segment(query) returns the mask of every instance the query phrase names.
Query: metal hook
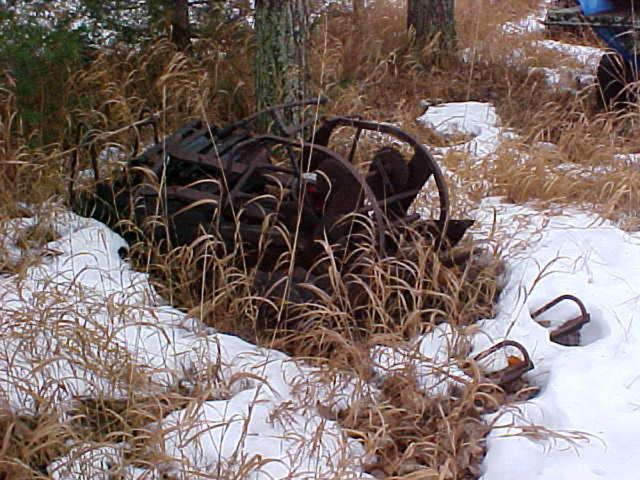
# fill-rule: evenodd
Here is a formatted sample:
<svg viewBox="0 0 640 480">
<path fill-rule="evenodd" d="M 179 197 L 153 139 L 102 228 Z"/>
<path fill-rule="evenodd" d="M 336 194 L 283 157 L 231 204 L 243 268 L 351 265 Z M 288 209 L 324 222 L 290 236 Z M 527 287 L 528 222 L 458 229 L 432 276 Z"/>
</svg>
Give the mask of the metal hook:
<svg viewBox="0 0 640 480">
<path fill-rule="evenodd" d="M 508 366 L 496 372 L 489 373 L 487 377 L 499 385 L 506 385 L 518 379 L 525 373 L 533 369 L 534 365 L 527 350 L 521 343 L 507 339 L 496 344 L 473 357 L 473 360 L 477 362 L 502 349 L 509 347 L 516 348 L 520 353 L 522 357 L 522 361 Z"/>
<path fill-rule="evenodd" d="M 575 346 L 575 343 L 571 340 L 570 336 L 579 332 L 583 326 L 590 322 L 590 316 L 583 302 L 576 296 L 569 294 L 564 294 L 547 303 L 532 313 L 531 317 L 539 323 L 538 317 L 560 303 L 567 300 L 574 302 L 578 307 L 580 311 L 580 315 L 565 322 L 554 330 L 550 332 L 550 340 L 556 343 L 566 346 Z"/>
</svg>

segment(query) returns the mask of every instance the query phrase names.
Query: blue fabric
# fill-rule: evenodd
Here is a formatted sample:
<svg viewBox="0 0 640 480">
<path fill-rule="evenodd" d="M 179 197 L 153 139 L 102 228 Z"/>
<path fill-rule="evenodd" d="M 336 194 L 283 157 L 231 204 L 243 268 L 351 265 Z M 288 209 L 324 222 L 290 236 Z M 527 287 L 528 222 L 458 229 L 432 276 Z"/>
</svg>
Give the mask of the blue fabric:
<svg viewBox="0 0 640 480">
<path fill-rule="evenodd" d="M 584 14 L 589 15 L 603 13 L 612 10 L 615 6 L 613 0 L 579 0 L 580 5 Z"/>
<path fill-rule="evenodd" d="M 638 68 L 639 60 L 634 53 L 627 50 L 623 46 L 616 37 L 616 33 L 611 29 L 602 27 L 599 27 L 594 29 L 598 35 L 604 40 L 607 45 L 618 53 L 627 61 L 631 64 Z"/>
<path fill-rule="evenodd" d="M 594 29 L 598 36 L 599 36 L 604 40 L 607 45 L 618 53 L 627 61 L 638 68 L 638 59 L 634 53 L 626 50 L 618 39 L 616 31 L 610 28 L 599 27 Z M 587 16 L 601 13 L 605 13 L 614 9 L 617 6 L 615 0 L 578 0 L 582 9 L 583 14 Z"/>
</svg>

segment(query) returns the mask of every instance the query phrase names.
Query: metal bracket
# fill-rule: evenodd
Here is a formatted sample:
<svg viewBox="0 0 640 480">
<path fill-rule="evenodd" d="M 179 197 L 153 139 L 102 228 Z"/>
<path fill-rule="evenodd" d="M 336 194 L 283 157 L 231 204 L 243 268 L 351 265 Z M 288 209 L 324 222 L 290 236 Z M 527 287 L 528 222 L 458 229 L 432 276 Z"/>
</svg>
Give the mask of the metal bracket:
<svg viewBox="0 0 640 480">
<path fill-rule="evenodd" d="M 557 328 L 550 332 L 550 340 L 561 345 L 568 346 L 575 346 L 579 345 L 579 338 L 575 338 L 579 333 L 583 326 L 587 324 L 590 320 L 590 315 L 587 311 L 583 302 L 575 296 L 570 294 L 565 294 L 554 299 L 532 313 L 531 317 L 539 323 L 543 325 L 542 321 L 537 320 L 538 317 L 563 301 L 569 300 L 575 303 L 580 310 L 580 315 L 567 321 Z"/>
</svg>

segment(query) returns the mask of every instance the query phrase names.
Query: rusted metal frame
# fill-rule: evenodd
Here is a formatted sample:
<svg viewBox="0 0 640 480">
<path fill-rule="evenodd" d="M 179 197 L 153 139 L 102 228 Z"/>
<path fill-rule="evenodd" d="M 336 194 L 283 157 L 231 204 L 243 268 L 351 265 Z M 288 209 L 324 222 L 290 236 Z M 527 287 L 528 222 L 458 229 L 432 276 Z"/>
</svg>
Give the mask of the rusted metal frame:
<svg viewBox="0 0 640 480">
<path fill-rule="evenodd" d="M 594 28 L 613 28 L 628 29 L 627 31 L 633 30 L 637 31 L 640 29 L 640 25 L 637 23 L 623 23 L 612 25 L 611 23 L 600 21 L 593 21 L 587 20 L 580 22 L 581 21 L 571 22 L 563 22 L 559 21 L 557 22 L 550 20 L 548 21 L 546 20 L 541 23 L 546 26 L 559 26 L 573 28 L 585 27 Z"/>
<path fill-rule="evenodd" d="M 251 163 L 245 166 L 247 167 L 228 194 L 225 204 L 229 204 L 233 202 L 236 194 L 241 191 L 250 178 L 254 175 L 257 169 L 255 163 Z"/>
<path fill-rule="evenodd" d="M 190 139 L 197 141 L 207 135 L 209 135 L 209 126 L 194 126 L 193 132 L 187 133 L 184 128 L 178 135 L 175 134 L 166 139 L 161 149 L 157 154 L 159 157 L 151 170 L 159 180 L 162 176 L 167 163 L 166 156 L 173 157 L 178 160 L 193 163 L 202 166 L 205 159 L 209 156 L 213 157 L 213 161 L 205 163 L 206 166 L 210 166 L 217 169 L 223 168 L 221 161 L 219 166 L 214 163 L 220 156 L 217 152 L 214 155 L 210 154 L 200 154 L 199 151 L 194 151 L 180 146 L 183 141 Z M 214 139 L 204 139 L 205 142 L 214 143 Z"/>
<path fill-rule="evenodd" d="M 157 152 L 152 152 L 154 162 L 151 166 L 151 171 L 155 177 L 159 180 L 161 179 L 163 175 L 168 162 L 167 155 L 167 149 L 172 145 L 176 144 L 178 142 L 175 140 L 170 143 L 167 141 L 159 148 Z"/>
<path fill-rule="evenodd" d="M 264 164 L 236 162 L 224 162 L 224 159 L 220 160 L 218 156 L 212 153 L 206 154 L 200 154 L 183 150 L 172 145 L 167 147 L 167 154 L 181 161 L 204 167 L 208 167 L 214 169 L 218 173 L 225 171 L 241 177 L 235 182 L 224 203 L 228 205 L 235 200 L 246 184 L 257 172 L 278 172 L 287 174 L 293 178 L 291 169 L 268 164 Z M 254 142 L 244 142 L 239 148 L 249 145 Z M 228 157 L 233 157 L 235 153 L 235 149 L 233 149 Z"/>
<path fill-rule="evenodd" d="M 171 195 L 179 199 L 186 201 L 199 201 L 212 199 L 211 194 L 185 186 L 165 186 L 164 191 L 166 196 Z M 189 154 L 190 159 L 183 156 L 177 157 L 182 161 L 200 166 L 206 166 L 218 168 L 218 165 L 213 165 L 217 158 L 196 154 Z M 246 165 L 238 164 L 234 172 L 242 175 L 246 175 L 250 169 Z M 160 168 L 160 175 L 165 162 L 160 160 L 156 166 L 154 173 L 157 168 Z M 157 190 L 152 193 L 146 193 L 146 195 L 158 195 Z M 218 199 L 221 203 L 228 204 L 229 198 L 223 203 L 219 197 Z M 218 171 L 222 172 L 221 167 Z"/>
<path fill-rule="evenodd" d="M 264 215 L 257 216 L 252 209 L 256 207 L 260 208 L 268 215 L 276 213 L 281 209 L 292 208 L 297 208 L 298 203 L 295 201 L 279 199 L 270 195 L 262 195 L 258 197 L 254 195 L 243 192 L 238 192 L 233 199 L 242 202 L 242 208 L 245 214 L 252 218 L 262 221 Z M 316 217 L 315 222 L 320 221 Z"/>
<path fill-rule="evenodd" d="M 286 145 L 287 151 L 289 155 L 290 168 L 283 167 L 279 165 L 275 165 L 268 163 L 252 162 L 250 165 L 251 172 L 245 172 L 237 181 L 229 196 L 229 201 L 235 201 L 236 197 L 242 190 L 249 179 L 254 175 L 260 174 L 262 175 L 270 173 L 279 173 L 285 176 L 277 180 L 284 187 L 288 188 L 294 201 L 298 203 L 300 198 L 301 190 L 303 182 L 300 170 L 297 166 L 296 162 L 296 158 L 291 145 Z"/>
<path fill-rule="evenodd" d="M 292 137 L 297 131 L 296 128 L 290 128 L 285 125 L 281 114 L 281 110 L 275 110 L 271 112 L 278 126 L 282 133 L 288 137 Z M 297 164 L 295 155 L 292 148 L 290 144 L 286 144 L 285 147 L 287 151 L 291 165 L 294 171 L 294 175 L 299 179 L 298 186 L 299 191 L 301 187 L 301 167 Z M 297 191 L 292 193 L 297 200 L 298 195 Z M 298 127 L 304 128 L 304 124 Z"/>
<path fill-rule="evenodd" d="M 219 201 L 219 196 L 209 192 L 205 192 L 194 188 L 183 186 L 168 186 L 165 191 L 167 196 L 171 196 L 185 202 L 192 202 L 213 201 L 217 204 Z"/>
<path fill-rule="evenodd" d="M 290 162 L 293 168 L 286 168 L 279 166 L 265 163 L 261 164 L 251 163 L 232 162 L 232 166 L 237 165 L 247 169 L 243 172 L 239 172 L 238 168 L 234 169 L 234 173 L 240 173 L 240 177 L 235 184 L 233 188 L 229 193 L 228 202 L 232 202 L 242 193 L 242 189 L 251 177 L 257 173 L 269 172 L 284 173 L 290 178 L 285 179 L 295 200 L 298 201 L 298 195 L 292 184 L 295 183 L 295 178 L 302 179 L 298 169 L 295 169 L 295 158 L 290 144 L 286 145 L 289 152 Z M 261 143 L 260 137 L 255 137 L 238 144 L 231 151 L 229 156 L 233 158 L 236 154 L 236 150 L 240 150 L 245 147 Z"/>
<path fill-rule="evenodd" d="M 167 154 L 181 161 L 203 167 L 207 167 L 214 170 L 218 173 L 225 171 L 228 173 L 232 173 L 240 177 L 235 183 L 228 196 L 225 205 L 232 201 L 241 191 L 251 177 L 260 171 L 268 171 L 284 173 L 291 176 L 291 170 L 274 165 L 236 162 L 229 162 L 226 168 L 223 161 L 220 160 L 218 156 L 212 153 L 206 155 L 190 152 L 186 152 L 172 145 L 167 147 Z M 161 169 L 164 163 L 161 159 L 156 166 L 154 173 L 158 174 L 155 170 Z M 253 142 L 247 142 L 242 145 L 247 145 Z M 232 150 L 231 156 L 234 154 Z M 162 170 L 159 170 L 160 175 Z"/>
<path fill-rule="evenodd" d="M 157 157 L 161 157 L 167 145 L 171 145 L 180 141 L 188 134 L 188 132 L 199 128 L 202 123 L 200 120 L 194 120 L 166 137 L 160 142 L 158 142 L 141 155 L 153 158 Z M 132 164 L 141 157 L 140 156 L 132 159 Z"/>
<path fill-rule="evenodd" d="M 271 165 L 269 168 L 261 166 L 259 169 L 261 173 L 272 174 L 274 175 L 266 175 L 263 177 L 268 183 L 275 184 L 289 190 L 293 195 L 294 188 L 300 188 L 300 178 L 303 184 L 305 182 L 304 177 L 297 177 L 293 175 L 291 169 L 279 166 Z M 299 198 L 299 195 L 295 195 L 296 202 Z M 274 174 L 283 174 L 279 176 Z"/>
<path fill-rule="evenodd" d="M 553 8 L 548 10 L 546 18 L 541 23 L 546 26 L 557 26 L 574 28 L 583 27 L 597 28 L 601 27 L 608 28 L 615 28 L 640 31 L 640 22 L 634 20 L 631 16 L 631 10 L 618 7 L 612 10 L 598 14 L 584 15 L 580 6 L 565 8 Z"/>
<path fill-rule="evenodd" d="M 167 145 L 165 149 L 165 153 L 179 161 L 190 163 L 202 167 L 209 168 L 220 174 L 224 171 L 237 174 L 242 175 L 245 170 L 247 164 L 240 162 L 230 162 L 231 155 L 225 155 L 228 151 L 233 151 L 233 147 L 240 141 L 249 137 L 248 135 L 238 135 L 236 138 L 224 143 L 220 148 L 215 148 L 214 151 L 204 154 L 186 150 L 179 146 L 177 141 Z M 166 162 L 162 158 L 155 166 L 153 170 L 157 178 L 161 177 Z M 211 140 L 212 145 L 215 145 L 215 141 Z"/>
<path fill-rule="evenodd" d="M 581 316 L 573 319 L 566 322 L 562 325 L 555 329 L 550 333 L 550 340 L 556 343 L 562 343 L 562 337 L 575 333 L 581 330 L 585 324 L 589 323 L 590 320 L 589 315 L 586 317 Z"/>
<path fill-rule="evenodd" d="M 379 206 L 383 209 L 386 209 L 387 206 L 402 200 L 416 195 L 420 190 L 411 190 L 409 191 L 405 191 L 376 201 Z M 365 213 L 370 209 L 366 206 L 360 208 L 356 213 Z"/>
<path fill-rule="evenodd" d="M 174 145 L 169 145 L 166 150 L 166 154 L 176 160 L 211 169 L 220 174 L 223 171 L 227 171 L 230 173 L 243 174 L 247 166 L 248 165 L 242 163 L 234 162 L 230 165 L 226 167 L 224 160 L 218 155 L 213 153 L 207 154 L 202 154 L 185 151 Z M 164 163 L 163 159 L 159 160 Z"/>
<path fill-rule="evenodd" d="M 142 156 L 146 156 L 148 160 L 152 162 L 152 166 L 151 169 L 157 178 L 161 178 L 167 163 L 166 158 L 169 153 L 168 150 L 173 147 L 180 144 L 184 139 L 189 137 L 196 131 L 202 128 L 202 123 L 199 119 L 191 122 L 187 125 L 167 137 L 142 154 Z M 130 164 L 134 163 L 142 157 L 137 157 L 131 161 Z"/>
<path fill-rule="evenodd" d="M 495 381 L 500 385 L 506 385 L 518 379 L 525 373 L 533 369 L 534 365 L 527 350 L 521 343 L 508 339 L 500 342 L 474 356 L 473 360 L 477 362 L 500 350 L 510 347 L 517 349 L 520 353 L 522 357 L 522 362 L 512 365 L 498 371 L 487 374 L 487 378 Z"/>
<path fill-rule="evenodd" d="M 301 181 L 302 177 L 300 167 L 296 160 L 295 154 L 291 146 L 289 144 L 285 147 L 289 156 L 290 162 L 294 171 L 295 178 L 301 179 L 298 184 L 299 190 L 301 187 Z M 294 196 L 297 198 L 299 192 L 294 192 Z"/>
<path fill-rule="evenodd" d="M 536 320 L 541 315 L 560 303 L 564 301 L 572 301 L 577 305 L 580 311 L 580 315 L 565 322 L 550 333 L 550 339 L 557 343 L 561 337 L 577 332 L 586 324 L 590 322 L 590 316 L 583 302 L 576 296 L 569 294 L 565 294 L 558 297 L 539 308 L 531 314 L 532 319 Z"/>
<path fill-rule="evenodd" d="M 180 142 L 182 151 L 190 152 L 201 153 L 207 146 L 212 145 L 213 141 L 214 141 L 210 134 L 211 134 L 209 127 L 206 125 L 201 128 L 184 137 Z M 202 145 L 197 148 L 195 148 L 199 141 Z"/>
<path fill-rule="evenodd" d="M 167 186 L 162 193 L 164 198 L 168 200 L 170 198 L 184 202 L 187 205 L 172 213 L 177 215 L 198 207 L 204 205 L 216 208 L 220 206 L 220 196 L 209 192 L 205 192 L 191 187 L 183 186 Z M 151 186 L 147 185 L 138 192 L 137 197 L 156 198 L 160 199 L 160 192 L 154 189 Z"/>
<path fill-rule="evenodd" d="M 212 145 L 216 145 L 215 151 L 204 154 L 185 149 L 179 146 L 178 142 L 173 142 L 167 145 L 164 152 L 177 160 L 186 162 L 203 167 L 208 167 L 220 174 L 223 170 L 242 175 L 248 164 L 241 162 L 231 161 L 236 150 L 235 147 L 240 144 L 245 145 L 246 139 L 250 139 L 249 134 L 242 134 L 218 147 L 212 138 L 211 141 Z M 230 155 L 225 155 L 228 151 Z"/>
<path fill-rule="evenodd" d="M 341 156 L 327 147 L 295 139 L 291 139 L 270 134 L 265 134 L 250 139 L 235 146 L 231 153 L 232 156 L 234 151 L 256 143 L 269 143 L 294 146 L 303 150 L 308 149 L 319 152 L 339 162 L 348 172 L 360 186 L 365 197 L 369 201 L 371 205 L 367 211 L 373 211 L 374 221 L 378 228 L 378 248 L 381 253 L 384 252 L 386 224 L 388 220 L 378 205 L 374 193 L 358 170 Z"/>
<path fill-rule="evenodd" d="M 397 193 L 393 187 L 392 183 L 389 178 L 382 164 L 376 164 L 375 167 L 379 176 L 383 178 L 382 179 L 385 188 L 389 188 L 392 194 L 391 196 L 396 195 Z M 389 197 L 385 195 L 385 198 Z"/>
<path fill-rule="evenodd" d="M 304 130 L 313 126 L 317 123 L 318 119 L 314 117 L 309 119 L 298 125 L 297 126 L 289 127 L 288 131 L 290 132 L 290 136 L 296 135 L 300 132 L 304 131 Z"/>
<path fill-rule="evenodd" d="M 222 239 L 228 241 L 235 241 L 238 232 L 243 241 L 249 243 L 256 245 L 260 242 L 261 237 L 267 237 L 267 241 L 273 242 L 274 246 L 278 248 L 288 248 L 287 242 L 283 239 L 281 234 L 277 230 L 265 231 L 263 225 L 245 224 L 221 220 L 218 224 L 216 228 Z"/>
<path fill-rule="evenodd" d="M 362 131 L 362 129 L 358 128 L 355 133 L 354 138 L 350 151 L 348 159 L 349 163 L 353 164 L 358 145 Z"/>
<path fill-rule="evenodd" d="M 275 120 L 278 127 L 282 134 L 288 137 L 292 137 L 305 129 L 312 126 L 316 122 L 317 118 L 311 118 L 296 125 L 287 126 L 284 122 L 284 120 L 282 117 L 282 109 L 278 109 L 270 112 Z M 318 102 L 314 102 L 311 104 L 315 104 Z"/>
<path fill-rule="evenodd" d="M 275 121 L 281 133 L 287 136 L 292 136 L 293 132 L 284 122 L 282 115 L 282 111 L 280 109 L 270 112 Z"/>
<path fill-rule="evenodd" d="M 233 195 L 239 194 L 250 178 L 254 175 L 258 173 L 270 172 L 283 173 L 290 177 L 285 180 L 289 184 L 294 182 L 294 178 L 293 172 L 289 169 L 274 165 L 270 165 L 264 164 L 260 165 L 252 164 L 246 164 L 246 170 L 242 173 L 240 178 L 237 181 L 230 193 Z M 233 172 L 238 174 L 238 168 Z M 291 185 L 286 185 L 290 188 L 291 188 Z"/>
<path fill-rule="evenodd" d="M 418 213 L 414 213 L 409 215 L 395 219 L 390 221 L 389 224 L 391 227 L 395 227 L 399 225 L 406 225 L 414 222 L 420 220 L 420 216 Z"/>
<path fill-rule="evenodd" d="M 215 154 L 221 157 L 231 150 L 235 145 L 251 137 L 250 133 L 244 132 L 236 134 L 220 144 L 215 144 L 214 152 L 209 154 Z"/>
<path fill-rule="evenodd" d="M 581 300 L 575 296 L 570 294 L 565 294 L 558 297 L 544 305 L 532 313 L 530 317 L 535 318 L 539 316 L 552 308 L 563 301 L 568 300 L 573 301 L 580 308 L 581 316 L 585 317 L 589 315 L 586 308 Z"/>
<path fill-rule="evenodd" d="M 132 152 L 132 158 L 137 157 L 139 153 L 140 139 L 140 128 L 150 125 L 153 129 L 154 145 L 159 143 L 159 134 L 155 116 L 154 116 L 152 111 L 147 107 L 142 107 L 138 115 L 138 123 L 131 125 L 135 132 L 135 137 Z M 149 116 L 145 120 L 144 116 L 145 114 Z"/>
<path fill-rule="evenodd" d="M 379 123 L 348 117 L 335 116 L 325 119 L 323 125 L 325 131 L 326 139 L 320 139 L 319 141 L 328 143 L 334 129 L 339 126 L 348 126 L 365 130 L 381 132 L 393 136 L 399 140 L 409 143 L 414 150 L 414 154 L 419 155 L 427 164 L 434 178 L 438 192 L 440 204 L 440 215 L 437 220 L 441 226 L 442 231 L 446 231 L 446 226 L 448 219 L 450 204 L 447 185 L 443 174 L 436 161 L 430 153 L 416 138 L 393 125 Z"/>
<path fill-rule="evenodd" d="M 269 150 L 266 151 L 266 157 L 260 154 L 259 150 L 249 162 L 237 162 L 239 161 L 230 162 L 230 168 L 235 173 L 240 175 L 233 186 L 233 188 L 229 191 L 228 202 L 234 202 L 238 194 L 243 191 L 244 187 L 250 179 L 259 173 L 272 172 L 284 173 L 288 176 L 287 183 L 293 183 L 297 172 L 299 177 L 299 170 L 291 171 L 293 170 L 285 168 L 276 165 L 272 165 L 269 161 Z M 238 149 L 232 149 L 229 155 L 230 158 L 237 158 L 239 149 L 240 152 L 245 146 L 253 146 L 251 142 L 245 142 L 238 146 Z M 290 155 L 290 163 L 295 165 L 295 158 L 290 145 L 287 145 Z M 296 202 L 298 197 L 296 192 L 292 190 L 292 194 Z M 263 146 L 261 142 L 256 142 L 256 145 Z M 244 172 L 240 173 L 241 168 L 245 168 Z"/>
</svg>

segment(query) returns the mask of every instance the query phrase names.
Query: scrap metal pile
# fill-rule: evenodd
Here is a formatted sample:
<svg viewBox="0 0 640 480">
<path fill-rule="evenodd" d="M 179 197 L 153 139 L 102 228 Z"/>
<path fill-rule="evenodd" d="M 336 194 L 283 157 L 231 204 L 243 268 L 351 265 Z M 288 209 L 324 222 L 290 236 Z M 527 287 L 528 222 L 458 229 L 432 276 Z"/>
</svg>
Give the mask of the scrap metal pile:
<svg viewBox="0 0 640 480">
<path fill-rule="evenodd" d="M 394 125 L 338 116 L 320 119 L 310 140 L 301 140 L 301 135 L 311 123 L 288 128 L 283 121 L 282 111 L 297 104 L 275 106 L 223 128 L 198 120 L 191 121 L 160 141 L 153 118 L 138 122 L 136 128 L 146 125 L 154 126 L 155 144 L 129 161 L 123 171 L 107 180 L 101 178 L 95 152 L 91 154 L 95 188 L 89 192 L 76 192 L 74 188 L 80 152 L 90 141 L 90 132 L 79 140 L 72 162 L 70 197 L 76 211 L 106 223 L 132 243 L 142 240 L 166 252 L 173 248 L 197 243 L 203 237 L 210 239 L 224 251 L 239 251 L 243 266 L 254 270 L 255 287 L 267 289 L 272 298 L 288 296 L 287 302 L 309 301 L 308 291 L 298 285 L 311 282 L 319 290 L 330 290 L 330 281 L 322 271 L 322 260 L 327 254 L 340 256 L 342 260 L 328 262 L 343 270 L 362 268 L 353 258 L 374 252 L 382 258 L 397 255 L 399 234 L 413 232 L 429 239 L 435 252 L 448 252 L 462 237 L 473 221 L 450 219 L 448 191 L 442 171 L 433 157 L 421 142 Z M 498 351 L 515 348 L 521 355 L 509 357 L 509 366 L 488 375 L 490 380 L 503 387 L 519 385 L 520 377 L 534 367 L 526 349 L 516 342 L 505 341 L 478 355 L 476 361 L 495 356 Z M 424 219 L 416 213 L 409 213 L 410 206 L 431 179 L 438 199 L 436 218 Z M 356 155 L 364 132 L 372 132 L 390 143 L 373 152 L 365 162 L 356 162 Z M 583 316 L 553 333 L 552 340 L 568 345 L 574 344 L 577 330 L 589 319 L 583 311 Z M 281 135 L 252 133 L 247 127 L 265 115 L 272 115 Z M 358 280 L 347 286 L 347 296 L 356 305 L 365 282 Z M 342 145 L 349 146 L 346 158 L 330 147 L 339 131 Z M 533 314 L 536 318 L 554 304 Z M 302 104 L 316 104 L 319 100 L 313 99 Z M 454 264 L 461 259 L 448 256 Z M 282 288 L 288 278 L 288 288 Z"/>
<path fill-rule="evenodd" d="M 448 190 L 441 169 L 423 144 L 394 125 L 367 121 L 350 117 L 321 118 L 311 140 L 301 141 L 300 135 L 310 124 L 288 127 L 282 121 L 282 111 L 297 104 L 272 107 L 226 127 L 218 127 L 199 120 L 191 121 L 131 160 L 124 172 L 115 178 L 102 181 L 94 161 L 96 190 L 88 195 L 71 194 L 75 209 L 106 223 L 132 241 L 132 235 L 142 235 L 167 248 L 190 244 L 205 234 L 212 235 L 231 248 L 242 243 L 246 264 L 267 271 L 273 271 L 284 254 L 294 254 L 296 267 L 307 269 L 325 252 L 326 244 L 353 250 L 368 236 L 381 256 L 394 254 L 394 244 L 391 234 L 399 228 L 419 228 L 432 237 L 436 248 L 450 247 L 462 238 L 471 221 L 450 219 Z M 424 221 L 417 213 L 409 214 L 409 208 L 426 182 L 434 180 L 439 203 L 437 218 Z M 354 161 L 362 134 L 367 131 L 387 135 L 393 143 L 376 150 L 362 173 Z M 245 127 L 267 114 L 272 115 L 281 134 L 254 134 Z M 346 159 L 330 147 L 335 132 L 346 129 L 352 133 L 351 146 Z M 75 178 L 77 157 L 72 168 Z M 316 98 L 302 103 L 318 103 Z M 411 153 L 407 160 L 402 149 Z"/>
</svg>

